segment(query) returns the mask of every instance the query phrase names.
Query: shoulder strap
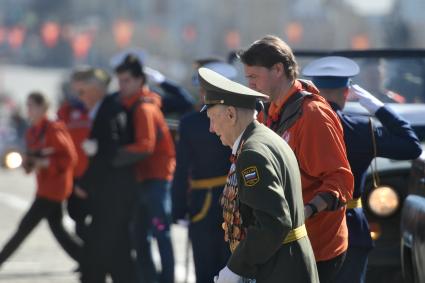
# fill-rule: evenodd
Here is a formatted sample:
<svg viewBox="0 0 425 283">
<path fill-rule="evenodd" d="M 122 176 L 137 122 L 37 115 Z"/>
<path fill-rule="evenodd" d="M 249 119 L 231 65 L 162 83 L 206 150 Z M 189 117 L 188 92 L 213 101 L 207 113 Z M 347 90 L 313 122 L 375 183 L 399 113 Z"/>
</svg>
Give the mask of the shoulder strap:
<svg viewBox="0 0 425 283">
<path fill-rule="evenodd" d="M 291 96 L 287 101 L 284 106 L 280 115 L 279 121 L 273 125 L 272 124 L 272 128 L 277 134 L 281 135 L 288 129 L 301 117 L 302 113 L 302 105 L 305 98 L 312 98 L 312 93 L 305 91 L 300 91 Z"/>
<path fill-rule="evenodd" d="M 374 159 L 371 164 L 371 168 L 373 183 L 374 188 L 375 188 L 379 187 L 380 183 L 380 180 L 377 165 L 377 148 L 375 134 L 375 129 L 372 118 L 370 116 L 369 118 L 369 122 L 371 137 L 372 142 L 373 152 Z"/>
</svg>

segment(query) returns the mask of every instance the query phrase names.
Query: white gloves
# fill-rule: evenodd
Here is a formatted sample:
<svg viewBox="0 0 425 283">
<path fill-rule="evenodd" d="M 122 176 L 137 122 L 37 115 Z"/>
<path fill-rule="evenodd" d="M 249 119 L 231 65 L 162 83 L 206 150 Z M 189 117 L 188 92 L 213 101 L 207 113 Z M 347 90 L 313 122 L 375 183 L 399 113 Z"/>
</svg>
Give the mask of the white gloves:
<svg viewBox="0 0 425 283">
<path fill-rule="evenodd" d="M 163 83 L 165 81 L 165 77 L 163 74 L 156 70 L 149 67 L 144 67 L 144 71 L 149 80 L 153 81 L 154 83 L 159 84 Z"/>
<path fill-rule="evenodd" d="M 242 277 L 238 275 L 233 272 L 226 266 L 219 272 L 219 275 L 214 277 L 214 282 L 217 283 L 242 283 Z"/>
<path fill-rule="evenodd" d="M 382 102 L 370 93 L 356 84 L 351 86 L 349 95 L 353 98 L 358 100 L 361 105 L 368 110 L 371 114 L 375 114 L 376 111 L 383 106 L 384 106 L 384 103 Z"/>
<path fill-rule="evenodd" d="M 96 154 L 98 149 L 98 145 L 97 140 L 91 139 L 86 139 L 81 145 L 81 146 L 83 150 L 86 154 L 86 155 L 90 157 L 95 155 Z"/>
</svg>

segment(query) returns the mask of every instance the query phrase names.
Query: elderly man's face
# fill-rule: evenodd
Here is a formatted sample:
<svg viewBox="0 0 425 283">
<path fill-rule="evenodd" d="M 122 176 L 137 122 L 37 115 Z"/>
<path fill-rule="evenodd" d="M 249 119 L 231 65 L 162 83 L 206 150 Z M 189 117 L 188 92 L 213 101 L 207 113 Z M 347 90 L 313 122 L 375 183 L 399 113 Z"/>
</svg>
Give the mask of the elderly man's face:
<svg viewBox="0 0 425 283">
<path fill-rule="evenodd" d="M 232 134 L 233 126 L 232 128 L 233 122 L 233 118 L 228 106 L 220 105 L 216 105 L 211 107 L 207 109 L 207 114 L 210 120 L 210 132 L 215 134 L 220 137 L 220 139 L 223 145 L 231 147 L 233 146 Z"/>
</svg>

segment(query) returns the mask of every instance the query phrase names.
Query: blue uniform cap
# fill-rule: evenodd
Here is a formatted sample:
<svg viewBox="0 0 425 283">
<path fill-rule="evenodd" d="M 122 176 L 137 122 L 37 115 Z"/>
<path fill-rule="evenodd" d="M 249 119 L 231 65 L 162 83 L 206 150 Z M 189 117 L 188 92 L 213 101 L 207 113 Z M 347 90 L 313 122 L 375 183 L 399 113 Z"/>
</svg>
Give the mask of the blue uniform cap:
<svg viewBox="0 0 425 283">
<path fill-rule="evenodd" d="M 356 62 L 350 59 L 344 57 L 338 56 L 328 56 L 315 60 L 311 62 L 303 69 L 302 73 L 304 76 L 311 77 L 314 84 L 319 88 L 326 88 L 330 89 L 347 87 L 350 82 L 350 78 L 357 75 L 360 71 L 359 67 Z"/>
</svg>

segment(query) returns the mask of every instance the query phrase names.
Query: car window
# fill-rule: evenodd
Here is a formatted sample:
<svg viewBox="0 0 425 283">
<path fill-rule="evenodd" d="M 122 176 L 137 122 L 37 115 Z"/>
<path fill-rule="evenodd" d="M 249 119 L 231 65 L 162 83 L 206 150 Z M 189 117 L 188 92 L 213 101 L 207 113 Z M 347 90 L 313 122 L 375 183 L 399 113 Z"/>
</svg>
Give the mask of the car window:
<svg viewBox="0 0 425 283">
<path fill-rule="evenodd" d="M 410 103 L 421 104 L 425 104 L 425 57 L 419 57 L 412 54 L 412 58 L 404 54 L 403 58 L 398 58 L 393 56 L 387 57 L 372 56 L 360 57 L 357 55 L 351 58 L 359 64 L 360 68 L 360 74 L 353 78 L 353 83 L 358 84 L 373 94 L 385 103 L 412 104 Z M 296 55 L 301 69 L 312 60 L 322 56 L 310 56 Z M 331 54 L 323 54 L 324 57 Z M 336 54 L 343 56 L 345 54 Z"/>
</svg>

